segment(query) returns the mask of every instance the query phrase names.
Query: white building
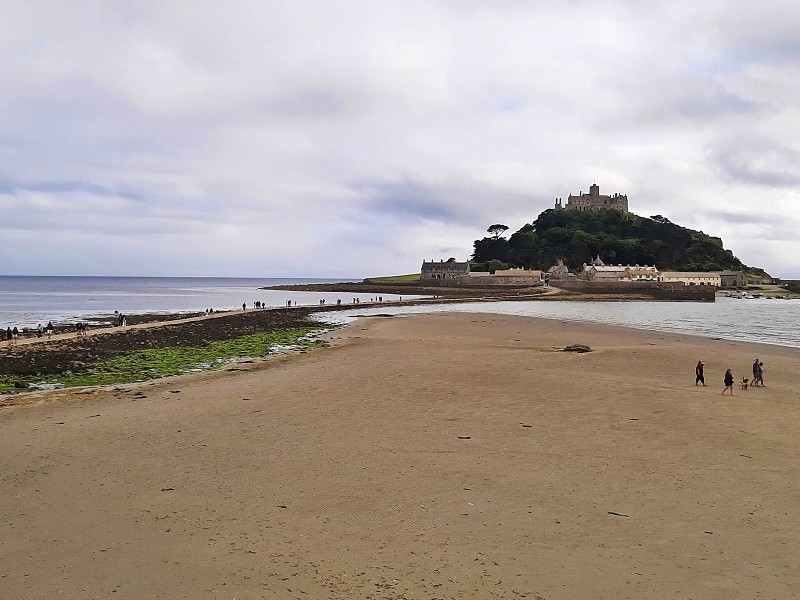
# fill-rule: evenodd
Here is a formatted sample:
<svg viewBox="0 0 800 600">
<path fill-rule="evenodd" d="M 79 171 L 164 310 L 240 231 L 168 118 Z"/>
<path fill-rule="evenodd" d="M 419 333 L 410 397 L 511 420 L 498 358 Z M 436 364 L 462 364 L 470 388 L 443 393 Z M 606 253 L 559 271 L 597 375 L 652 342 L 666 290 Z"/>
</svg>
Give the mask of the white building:
<svg viewBox="0 0 800 600">
<path fill-rule="evenodd" d="M 674 282 L 682 282 L 687 285 L 702 285 L 720 287 L 722 283 L 721 277 L 719 272 L 685 272 L 663 271 L 659 277 L 659 281 L 667 283 Z"/>
</svg>

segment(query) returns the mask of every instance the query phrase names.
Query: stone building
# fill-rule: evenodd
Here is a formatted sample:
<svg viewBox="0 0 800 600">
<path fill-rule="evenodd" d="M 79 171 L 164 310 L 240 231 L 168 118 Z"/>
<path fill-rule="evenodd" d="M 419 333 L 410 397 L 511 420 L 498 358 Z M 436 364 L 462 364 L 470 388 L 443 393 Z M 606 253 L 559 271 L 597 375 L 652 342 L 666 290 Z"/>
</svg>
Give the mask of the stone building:
<svg viewBox="0 0 800 600">
<path fill-rule="evenodd" d="M 656 267 L 647 265 L 642 266 L 638 265 L 605 265 L 598 257 L 593 261 L 591 265 L 584 265 L 580 278 L 590 281 L 659 281 L 659 273 Z"/>
<path fill-rule="evenodd" d="M 470 271 L 469 262 L 458 262 L 454 260 L 447 261 L 441 260 L 439 262 L 433 261 L 423 261 L 421 269 L 421 280 L 444 279 L 458 279 L 469 274 Z"/>
<path fill-rule="evenodd" d="M 519 268 L 513 268 L 502 270 L 496 270 L 489 279 L 489 283 L 505 285 L 525 285 L 538 284 L 543 281 L 543 272 L 540 270 L 531 270 Z"/>
<path fill-rule="evenodd" d="M 626 195 L 615 193 L 613 196 L 609 195 L 600 195 L 598 184 L 594 183 L 590 186 L 589 193 L 584 194 L 582 191 L 577 195 L 569 195 L 566 205 L 562 205 L 562 198 L 556 198 L 555 205 L 555 210 L 572 210 L 585 211 L 608 210 L 618 210 L 626 214 L 629 212 L 628 205 L 628 199 Z"/>
<path fill-rule="evenodd" d="M 699 285 L 720 287 L 722 282 L 719 272 L 683 272 L 665 271 L 659 274 L 659 281 L 667 283 L 682 282 L 686 285 Z"/>
<path fill-rule="evenodd" d="M 721 287 L 728 288 L 738 288 L 745 287 L 745 274 L 741 271 L 723 271 L 719 273 L 721 280 Z"/>
<path fill-rule="evenodd" d="M 569 271 L 568 267 L 564 263 L 562 259 L 558 259 L 557 264 L 551 267 L 547 271 L 547 279 L 554 281 L 560 281 L 569 279 L 572 275 Z"/>
</svg>

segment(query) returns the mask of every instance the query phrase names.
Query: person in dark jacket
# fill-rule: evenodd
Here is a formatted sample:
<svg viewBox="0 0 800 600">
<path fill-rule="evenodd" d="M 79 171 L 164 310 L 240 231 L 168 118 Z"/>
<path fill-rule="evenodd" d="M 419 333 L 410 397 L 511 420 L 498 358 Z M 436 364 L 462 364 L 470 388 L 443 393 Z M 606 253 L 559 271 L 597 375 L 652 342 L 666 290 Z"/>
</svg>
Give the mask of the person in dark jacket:
<svg viewBox="0 0 800 600">
<path fill-rule="evenodd" d="M 725 391 L 730 390 L 730 396 L 734 395 L 733 390 L 734 378 L 732 374 L 731 369 L 727 369 L 724 376 L 724 381 L 725 387 L 721 395 L 725 395 Z"/>
<path fill-rule="evenodd" d="M 696 368 L 696 385 L 702 384 L 704 386 L 706 385 L 704 381 L 704 362 L 698 361 Z"/>
</svg>

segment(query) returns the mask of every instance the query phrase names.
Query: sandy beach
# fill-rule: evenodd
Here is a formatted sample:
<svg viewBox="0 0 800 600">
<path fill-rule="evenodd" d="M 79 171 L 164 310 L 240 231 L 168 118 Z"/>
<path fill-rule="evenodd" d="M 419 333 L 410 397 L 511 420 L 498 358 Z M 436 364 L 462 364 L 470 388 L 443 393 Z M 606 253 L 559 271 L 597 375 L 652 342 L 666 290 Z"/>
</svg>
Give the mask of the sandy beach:
<svg viewBox="0 0 800 600">
<path fill-rule="evenodd" d="M 519 598 L 554 600 L 609 598 L 794 598 L 800 595 L 800 397 L 797 382 L 800 350 L 606 326 L 505 316 L 440 314 L 363 320 L 328 334 L 332 345 L 303 354 L 241 365 L 241 370 L 208 372 L 133 385 L 39 393 L 34 403 L 0 408 L 0 598 L 238 598 L 354 598 L 358 599 Z M 738 383 L 757 356 L 764 362 L 766 387 L 721 396 L 723 371 L 731 367 Z M 694 364 L 705 361 L 707 388 L 694 386 Z M 568 344 L 587 344 L 595 351 L 584 355 L 560 352 Z"/>
</svg>

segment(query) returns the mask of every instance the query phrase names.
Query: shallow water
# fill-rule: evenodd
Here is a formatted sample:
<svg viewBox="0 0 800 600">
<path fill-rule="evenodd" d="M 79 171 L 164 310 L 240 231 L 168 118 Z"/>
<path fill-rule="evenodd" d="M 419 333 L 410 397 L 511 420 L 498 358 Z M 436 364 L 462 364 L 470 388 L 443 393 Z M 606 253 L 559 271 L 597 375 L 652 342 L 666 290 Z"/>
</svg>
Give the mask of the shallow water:
<svg viewBox="0 0 800 600">
<path fill-rule="evenodd" d="M 681 333 L 717 338 L 774 344 L 782 346 L 800 347 L 800 300 L 754 299 L 746 300 L 723 297 L 718 297 L 715 303 L 688 302 L 624 301 L 533 301 L 474 303 L 365 309 L 332 313 L 318 313 L 316 317 L 330 322 L 345 321 L 362 315 L 449 312 L 501 314 L 618 325 L 642 329 Z"/>
</svg>

